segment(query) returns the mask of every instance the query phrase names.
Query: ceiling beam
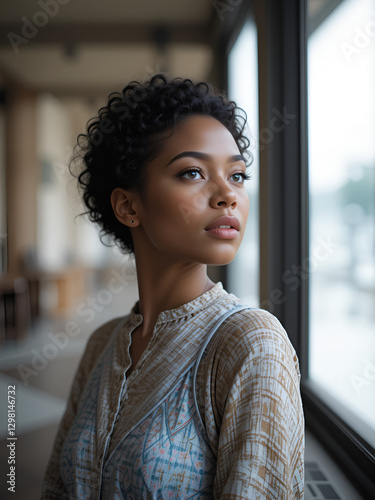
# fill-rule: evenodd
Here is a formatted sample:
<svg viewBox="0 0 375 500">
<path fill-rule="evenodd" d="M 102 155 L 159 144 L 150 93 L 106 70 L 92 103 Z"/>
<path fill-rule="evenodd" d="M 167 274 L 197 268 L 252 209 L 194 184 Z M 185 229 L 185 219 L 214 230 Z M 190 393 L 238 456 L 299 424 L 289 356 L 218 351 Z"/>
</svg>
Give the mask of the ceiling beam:
<svg viewBox="0 0 375 500">
<path fill-rule="evenodd" d="M 161 28 L 167 30 L 170 43 L 187 43 L 210 44 L 211 39 L 210 26 L 202 24 L 143 24 L 103 24 L 91 23 L 83 24 L 79 23 L 59 24 L 49 23 L 42 27 L 31 26 L 26 24 L 0 23 L 0 47 L 12 46 L 11 39 L 16 40 L 20 37 L 24 39 L 24 43 L 53 44 L 62 44 L 66 45 L 90 43 L 147 43 L 155 41 L 155 35 Z"/>
</svg>

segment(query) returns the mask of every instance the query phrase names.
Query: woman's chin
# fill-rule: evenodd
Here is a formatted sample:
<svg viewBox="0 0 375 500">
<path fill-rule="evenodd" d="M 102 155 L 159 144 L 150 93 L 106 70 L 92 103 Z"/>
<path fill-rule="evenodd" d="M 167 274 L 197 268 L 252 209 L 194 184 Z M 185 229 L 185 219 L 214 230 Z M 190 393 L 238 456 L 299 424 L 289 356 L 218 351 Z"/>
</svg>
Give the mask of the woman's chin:
<svg viewBox="0 0 375 500">
<path fill-rule="evenodd" d="M 235 255 L 231 254 L 232 255 L 224 256 L 225 255 L 218 256 L 214 258 L 210 258 L 209 261 L 205 262 L 205 264 L 215 266 L 222 266 L 230 264 L 234 259 Z"/>
</svg>

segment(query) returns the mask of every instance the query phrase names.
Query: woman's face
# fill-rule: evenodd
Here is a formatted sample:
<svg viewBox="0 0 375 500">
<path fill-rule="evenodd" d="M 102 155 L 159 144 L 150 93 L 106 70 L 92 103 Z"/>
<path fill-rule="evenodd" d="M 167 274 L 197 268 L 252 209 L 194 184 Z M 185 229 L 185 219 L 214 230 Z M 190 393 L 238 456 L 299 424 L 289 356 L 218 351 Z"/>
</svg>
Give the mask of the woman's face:
<svg viewBox="0 0 375 500">
<path fill-rule="evenodd" d="M 223 265 L 232 261 L 242 240 L 247 220 L 249 205 L 248 196 L 244 185 L 245 163 L 231 134 L 218 120 L 207 116 L 193 115 L 178 124 L 173 134 L 167 137 L 161 151 L 147 166 L 145 188 L 136 198 L 136 208 L 139 225 L 134 230 L 134 244 L 150 245 L 151 249 L 165 254 L 171 259 L 215 265 Z"/>
</svg>

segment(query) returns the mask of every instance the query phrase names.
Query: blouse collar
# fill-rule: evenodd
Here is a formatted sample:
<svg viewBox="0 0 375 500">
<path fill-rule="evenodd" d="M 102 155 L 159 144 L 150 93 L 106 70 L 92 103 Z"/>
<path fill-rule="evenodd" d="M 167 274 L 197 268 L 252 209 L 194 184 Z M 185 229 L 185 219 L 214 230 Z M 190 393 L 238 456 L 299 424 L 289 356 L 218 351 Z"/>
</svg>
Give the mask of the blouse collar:
<svg viewBox="0 0 375 500">
<path fill-rule="evenodd" d="M 227 294 L 223 287 L 222 283 L 218 281 L 212 288 L 196 298 L 176 308 L 162 311 L 159 315 L 155 325 L 158 325 L 179 319 L 180 318 L 195 314 L 204 309 L 218 299 Z M 139 307 L 139 300 L 131 310 L 130 319 L 132 323 L 142 323 L 142 315 L 137 312 Z"/>
</svg>

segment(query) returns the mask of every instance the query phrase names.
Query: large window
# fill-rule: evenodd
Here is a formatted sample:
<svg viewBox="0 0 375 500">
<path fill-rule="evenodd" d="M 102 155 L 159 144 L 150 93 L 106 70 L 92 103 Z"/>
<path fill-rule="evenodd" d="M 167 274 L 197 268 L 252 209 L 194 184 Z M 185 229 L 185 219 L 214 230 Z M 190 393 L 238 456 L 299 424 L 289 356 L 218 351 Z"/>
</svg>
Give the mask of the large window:
<svg viewBox="0 0 375 500">
<path fill-rule="evenodd" d="M 257 34 L 255 22 L 251 18 L 247 19 L 229 53 L 228 62 L 228 87 L 229 97 L 235 101 L 247 114 L 247 135 L 250 140 L 250 149 L 253 159 L 249 171 L 251 178 L 246 185 L 250 201 L 249 216 L 245 236 L 236 258 L 229 267 L 228 280 L 228 289 L 234 293 L 247 303 L 255 306 L 259 306 L 259 213 L 258 209 L 259 195 L 259 178 L 258 105 Z"/>
<path fill-rule="evenodd" d="M 271 303 L 270 311 L 276 315 L 286 329 L 300 359 L 302 393 L 307 427 L 333 456 L 336 462 L 365 498 L 374 498 L 375 436 L 375 2 L 371 0 L 256 0 L 248 3 L 255 13 L 255 25 L 245 24 L 233 46 L 227 29 L 226 47 L 230 48 L 228 60 L 229 93 L 250 114 L 258 108 L 252 103 L 258 98 L 259 112 L 252 135 L 259 129 L 274 132 L 255 152 L 253 179 L 250 183 L 250 199 L 258 197 L 258 155 L 260 167 L 260 213 L 253 213 L 263 224 L 249 220 L 249 247 L 244 241 L 243 252 L 230 268 L 229 282 L 240 297 L 251 296 L 256 289 L 254 265 L 259 269 L 259 258 L 251 245 L 261 246 L 261 303 Z M 231 25 L 244 18 L 242 10 L 233 8 L 230 12 L 234 18 Z M 259 82 L 259 92 L 255 93 L 255 77 Z M 257 45 L 259 61 L 253 51 Z M 254 238 L 252 223 L 257 232 Z"/>
<path fill-rule="evenodd" d="M 343 0 L 329 15 L 316 26 L 311 25 L 307 48 L 308 62 L 308 99 L 309 227 L 310 282 L 309 291 L 309 378 L 318 389 L 320 396 L 366 440 L 375 446 L 375 208 L 375 30 L 374 3 L 370 0 Z M 309 0 L 312 15 L 317 1 Z"/>
</svg>

